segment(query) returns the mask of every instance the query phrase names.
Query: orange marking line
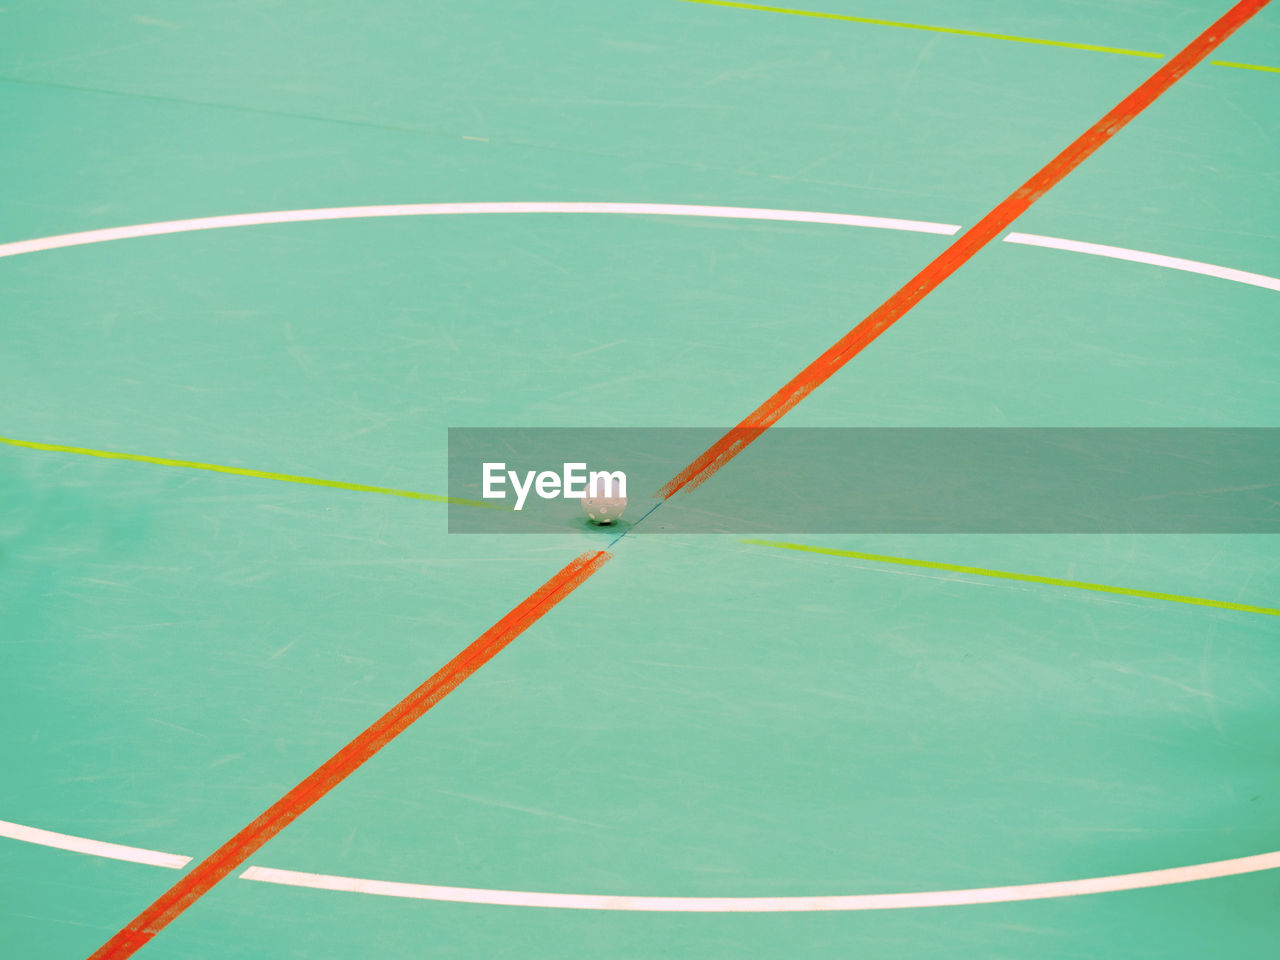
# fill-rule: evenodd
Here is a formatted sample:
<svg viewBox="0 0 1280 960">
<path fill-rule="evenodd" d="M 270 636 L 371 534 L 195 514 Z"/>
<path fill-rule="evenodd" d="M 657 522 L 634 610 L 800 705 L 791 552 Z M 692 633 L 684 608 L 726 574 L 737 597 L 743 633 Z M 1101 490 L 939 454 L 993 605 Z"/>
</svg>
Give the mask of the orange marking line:
<svg viewBox="0 0 1280 960">
<path fill-rule="evenodd" d="M 197 865 L 94 953 L 89 960 L 122 960 L 128 958 L 273 837 L 423 715 L 607 562 L 612 556 L 601 550 L 574 559 L 398 704 L 392 708 L 262 814 Z"/>
<path fill-rule="evenodd" d="M 1265 0 L 1241 0 L 1192 42 L 989 213 L 880 306 L 660 489 L 658 496 L 666 500 L 684 488 L 693 489 L 715 473 L 897 321 L 1081 163 L 1159 97 L 1269 2 Z"/>
</svg>

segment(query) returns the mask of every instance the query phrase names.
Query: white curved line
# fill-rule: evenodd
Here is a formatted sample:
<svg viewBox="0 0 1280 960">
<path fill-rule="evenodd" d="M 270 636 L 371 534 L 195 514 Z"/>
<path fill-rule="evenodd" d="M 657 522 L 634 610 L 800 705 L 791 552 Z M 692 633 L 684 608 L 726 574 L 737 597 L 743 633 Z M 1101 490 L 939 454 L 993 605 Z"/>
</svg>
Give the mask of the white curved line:
<svg viewBox="0 0 1280 960">
<path fill-rule="evenodd" d="M 448 887 L 308 873 L 253 866 L 241 873 L 239 878 L 285 885 L 414 899 L 547 908 L 674 912 L 777 912 L 856 911 L 951 906 L 1048 899 L 1169 885 L 1280 868 L 1280 851 L 1265 854 L 1182 867 L 1079 880 L 997 887 L 903 893 L 832 896 L 744 897 L 672 897 L 585 895 Z"/>
<path fill-rule="evenodd" d="M 956 225 L 912 220 L 807 211 L 677 204 L 610 202 L 470 202 L 464 203 L 400 204 L 278 211 L 228 215 L 109 228 L 0 244 L 0 258 L 35 252 L 116 240 L 223 228 L 267 224 L 403 216 L 521 213 L 620 214 L 703 217 L 845 225 L 954 236 L 962 227 Z M 1280 291 L 1280 278 L 1190 260 L 1124 248 L 1039 235 L 1011 232 L 1002 239 L 1006 242 L 1050 248 L 1142 263 L 1219 278 Z"/>
<path fill-rule="evenodd" d="M 181 869 L 191 861 L 190 857 L 63 834 L 0 820 L 0 836 L 46 846 L 107 858 L 175 869 Z"/>
<path fill-rule="evenodd" d="M 1197 261 L 1167 256 L 1131 249 L 1046 236 L 1011 232 L 1003 238 L 1005 242 L 1057 249 L 1141 263 L 1243 283 L 1273 290 L 1280 291 L 1280 278 L 1238 270 Z"/>
<path fill-rule="evenodd" d="M 700 912 L 758 912 L 885 909 L 942 906 L 1043 899 L 1169 885 L 1280 868 L 1280 851 L 1169 869 L 1079 880 L 960 890 L 838 896 L 738 898 L 626 897 L 475 889 L 363 879 L 250 866 L 239 876 L 244 879 L 298 886 L 421 899 L 575 909 Z M 399 216 L 501 213 L 587 213 L 668 215 L 836 224 L 949 235 L 959 232 L 958 225 L 818 212 L 670 204 L 574 202 L 489 202 L 386 205 L 251 213 L 134 225 L 0 244 L 0 257 L 123 239 L 259 224 Z M 1126 260 L 1225 279 L 1280 291 L 1280 278 L 1141 251 L 1032 234 L 1009 233 L 1003 241 Z M 102 857 L 178 869 L 190 862 L 190 857 L 62 834 L 0 820 L 0 836 Z"/>
<path fill-rule="evenodd" d="M 239 875 L 240 879 L 318 889 L 414 899 L 544 908 L 668 912 L 793 912 L 874 910 L 952 906 L 1048 899 L 1178 884 L 1280 868 L 1280 851 L 1168 869 L 1077 880 L 970 889 L 883 894 L 767 897 L 691 897 L 623 896 L 551 893 L 456 887 L 368 879 L 250 866 Z M 187 866 L 191 857 L 72 836 L 0 820 L 0 835 L 21 841 L 107 858 L 176 869 Z"/>
<path fill-rule="evenodd" d="M 846 225 L 945 235 L 953 235 L 961 229 L 958 225 L 835 213 L 701 205 L 613 202 L 471 202 L 381 205 L 264 212 L 219 216 L 117 227 L 0 244 L 0 257 L 123 239 L 223 228 L 282 223 L 405 216 L 477 214 L 548 213 L 579 214 L 634 214 L 703 217 Z"/>
</svg>

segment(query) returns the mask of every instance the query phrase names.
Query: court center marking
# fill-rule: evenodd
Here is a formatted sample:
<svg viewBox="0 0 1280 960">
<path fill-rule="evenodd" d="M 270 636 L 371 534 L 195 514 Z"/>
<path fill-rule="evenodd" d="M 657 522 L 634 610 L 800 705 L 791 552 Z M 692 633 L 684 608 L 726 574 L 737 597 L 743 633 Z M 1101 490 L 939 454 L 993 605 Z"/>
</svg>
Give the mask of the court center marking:
<svg viewBox="0 0 1280 960">
<path fill-rule="evenodd" d="M 132 955 L 240 863 L 368 758 L 358 754 L 362 740 L 370 737 L 379 724 L 388 725 L 389 732 L 373 746 L 369 756 L 416 719 L 415 713 L 400 727 L 396 718 L 401 709 L 504 623 L 525 611 L 524 616 L 536 620 L 527 607 L 539 597 L 537 592 L 526 599 L 450 664 L 357 738 L 272 807 L 194 869 L 93 954 L 93 959 L 124 958 Z M 1038 186 L 1034 177 L 961 238 L 960 248 L 967 237 L 980 237 L 979 247 L 993 237 L 992 227 L 1007 225 L 1006 209 L 1022 204 L 1024 209 L 1139 112 L 1266 4 L 1267 0 L 1242 0 L 1060 155 L 1037 177 L 1043 178 L 1050 169 L 1066 167 L 1049 182 Z M 580 557 L 544 586 L 545 592 L 575 564 L 589 567 L 568 589 L 575 587 L 610 557 L 602 551 Z M 358 756 L 349 769 L 338 769 L 350 750 Z M 810 391 L 806 390 L 780 412 L 780 416 Z M 456 686 L 456 682 L 441 691 L 437 700 Z M 422 707 L 423 712 L 436 702 L 432 700 Z M 318 789 L 318 797 L 309 796 Z"/>
<path fill-rule="evenodd" d="M 755 539 L 742 539 L 742 543 L 814 554 L 867 560 L 879 563 L 902 565 L 994 578 L 1019 581 L 1189 604 L 1276 616 L 1280 616 L 1280 609 L 1093 583 L 908 558 L 820 547 L 803 544 Z"/>
<path fill-rule="evenodd" d="M 403 216 L 504 214 L 613 214 L 678 216 L 845 225 L 952 236 L 961 229 L 959 225 L 858 215 L 774 209 L 676 204 L 615 202 L 534 202 L 479 202 L 398 204 L 276 211 L 207 217 L 109 228 L 0 244 L 0 258 L 35 252 L 109 241 L 223 228 L 288 223 Z"/>
<path fill-rule="evenodd" d="M 172 869 L 180 869 L 189 864 L 191 857 L 64 834 L 0 820 L 0 836 L 29 843 L 106 858 Z"/>
<path fill-rule="evenodd" d="M 856 911 L 953 906 L 1047 899 L 1155 887 L 1251 873 L 1280 868 L 1280 851 L 1168 869 L 1077 880 L 983 888 L 884 894 L 766 897 L 678 897 L 572 894 L 457 887 L 369 879 L 294 871 L 254 865 L 239 873 L 239 879 L 315 889 L 424 900 L 538 908 L 665 912 L 781 912 Z M 0 835 L 21 841 L 147 865 L 180 869 L 191 861 L 189 857 L 75 837 L 0 820 Z"/>
<path fill-rule="evenodd" d="M 855 215 L 726 207 L 711 207 L 674 204 L 485 202 L 445 204 L 409 204 L 264 212 L 151 223 L 46 237 L 0 245 L 0 257 L 138 237 L 172 234 L 215 228 L 389 216 L 474 213 L 564 212 L 569 213 L 643 213 L 676 216 L 721 216 L 731 219 L 756 219 L 868 226 L 953 235 L 960 226 Z M 1010 233 L 1004 240 L 1132 261 L 1280 290 L 1280 279 L 1178 258 L 1065 239 Z M 379 487 L 188 461 L 2 438 L 2 442 L 20 447 L 196 469 L 446 502 L 449 498 Z M 98 841 L 84 840 L 93 850 L 72 846 L 64 847 L 103 856 L 115 856 L 109 851 L 133 849 Z M 37 837 L 56 838 L 63 835 L 14 825 L 23 835 L 3 831 L 2 835 L 38 843 Z M 156 851 L 143 851 L 161 858 L 178 857 Z"/>
<path fill-rule="evenodd" d="M 1003 242 L 1049 248 L 1141 263 L 1244 283 L 1273 290 L 1280 291 L 1280 278 L 1228 268 L 1202 262 L 1166 256 L 1137 250 L 1039 235 L 1011 232 L 1003 238 Z"/>
<path fill-rule="evenodd" d="M 686 489 L 693 490 L 725 466 L 809 395 L 825 383 L 1001 233 L 1007 227 L 1153 103 L 1269 3 L 1269 0 L 1240 0 L 1199 35 L 958 238 L 899 289 L 672 478 L 657 493 L 663 501 Z"/>
<path fill-rule="evenodd" d="M 767 12 L 887 27 L 1039 45 L 1146 58 L 1164 58 L 1162 53 L 1021 36 L 920 24 L 815 11 L 721 0 L 681 0 L 684 2 L 762 12 Z M 1279 73 L 1280 68 L 1227 61 L 1213 60 L 1211 64 L 1219 66 Z"/>
<path fill-rule="evenodd" d="M 254 820 L 199 863 L 91 955 L 90 960 L 122 960 L 132 955 L 249 857 L 408 728 L 607 563 L 612 556 L 604 550 L 584 553 L 572 560 L 423 683 L 364 730 Z"/>
<path fill-rule="evenodd" d="M 267 212 L 171 221 L 67 234 L 0 245 L 0 257 L 116 240 L 236 226 L 389 216 L 471 213 L 536 212 L 595 213 L 655 213 L 672 216 L 722 216 L 732 219 L 757 219 L 867 226 L 953 235 L 960 226 L 840 214 L 725 207 L 694 207 L 676 204 L 583 203 L 493 203 L 411 204 Z M 1004 240 L 1127 260 L 1280 290 L 1280 279 L 1183 259 L 1064 239 L 1010 233 Z M 180 467 L 446 502 L 449 498 L 379 487 L 188 461 L 4 438 L 0 440 L 14 446 Z M 19 828 L 25 835 L 2 834 L 35 843 L 38 835 L 56 838 L 62 836 L 33 828 Z M 130 850 L 117 845 L 85 840 L 96 856 L 112 856 L 111 849 Z M 145 851 L 163 859 L 178 855 Z M 759 211 L 768 216 L 752 216 Z"/>
<path fill-rule="evenodd" d="M 494 503 L 360 484 L 214 464 L 157 457 L 152 456 L 21 440 L 0 436 L 0 443 L 23 448 L 153 464 L 310 485 L 320 486 L 352 491 L 372 493 L 433 502 L 506 510 L 511 509 Z"/>
</svg>

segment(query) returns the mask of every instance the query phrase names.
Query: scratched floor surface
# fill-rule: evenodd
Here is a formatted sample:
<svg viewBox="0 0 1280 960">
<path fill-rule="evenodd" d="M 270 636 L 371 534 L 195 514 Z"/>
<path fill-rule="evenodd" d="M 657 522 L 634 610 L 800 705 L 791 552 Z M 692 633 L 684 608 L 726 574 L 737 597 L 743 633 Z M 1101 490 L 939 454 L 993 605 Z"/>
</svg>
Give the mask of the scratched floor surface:
<svg viewBox="0 0 1280 960">
<path fill-rule="evenodd" d="M 771 898 L 940 891 L 1110 877 L 1280 851 L 1278 547 L 1265 536 L 824 536 L 805 544 L 1132 588 L 1270 609 L 1263 613 L 771 548 L 728 537 L 627 537 L 603 570 L 249 861 L 254 867 L 474 890 L 623 896 Z M 1114 53 L 668 0 L 438 3 L 61 3 L 0 10 L 0 243 L 123 225 L 272 210 L 465 201 L 626 201 L 825 211 L 969 226 L 1161 64 L 1218 15 L 1227 3 L 811 2 L 827 12 L 1122 49 Z M 944 248 L 947 236 L 840 225 L 602 214 L 491 214 L 285 223 L 130 239 L 0 257 L 0 438 L 443 494 L 448 426 L 731 426 Z M 598 537 L 449 537 L 440 503 L 0 443 L 0 904 L 0 955 L 22 959 L 85 957 L 179 877 L 178 869 L 49 847 L 34 830 L 200 859 L 250 820 Z M 996 242 L 787 417 L 796 426 L 1278 426 L 1278 289 L 1139 263 Z M 1224 878 L 1062 898 L 910 909 L 719 913 L 499 905 L 338 892 L 228 878 L 140 952 L 145 958 L 844 958 L 1272 957 L 1280 874 L 1259 869 Z M 1212 56 L 1195 70 L 1014 225 L 1019 230 L 1280 276 L 1277 137 L 1280 64 L 1280 9 L 1268 8 Z"/>
</svg>

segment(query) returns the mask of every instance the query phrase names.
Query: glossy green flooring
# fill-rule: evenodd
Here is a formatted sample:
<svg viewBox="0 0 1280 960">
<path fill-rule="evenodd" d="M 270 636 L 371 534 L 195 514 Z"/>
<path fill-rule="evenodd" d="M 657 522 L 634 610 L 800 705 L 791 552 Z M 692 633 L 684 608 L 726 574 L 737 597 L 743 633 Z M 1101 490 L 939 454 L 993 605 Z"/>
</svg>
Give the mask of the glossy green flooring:
<svg viewBox="0 0 1280 960">
<path fill-rule="evenodd" d="M 708 536 L 624 538 L 607 567 L 249 862 L 291 870 L 467 888 L 674 897 L 772 897 L 944 890 L 1078 879 L 1176 867 L 1279 850 L 1280 618 L 779 550 Z M 819 210 L 970 225 L 1160 65 L 1156 59 L 663 0 L 308 3 L 9 3 L 0 14 L 0 242 L 154 221 L 295 208 L 490 200 L 602 200 Z M 947 237 L 833 226 L 635 216 L 499 215 L 293 223 L 144 238 L 0 258 L 0 436 L 444 494 L 448 426 L 730 426 L 946 247 Z M 421 501 L 0 445 L 0 821 L 203 858 L 598 537 L 448 537 L 443 506 Z M 995 242 L 786 419 L 795 426 L 1280 426 L 1280 330 L 1276 291 L 1137 264 Z M 1274 871 L 1137 891 L 978 906 L 835 913 L 695 914 L 566 910 L 399 899 L 226 880 L 141 951 L 144 958 L 899 958 L 1272 958 L 1280 880 Z M 1032 209 L 1014 228 L 1280 276 L 1279 74 L 1204 63 Z M 1267 537 L 829 537 L 805 543 L 1278 607 L 1280 549 Z M 85 957 L 180 876 L 178 872 L 0 838 L 0 957 Z M 1228 3 L 805 2 L 804 9 L 1174 54 Z M 1280 68 L 1280 7 L 1267 8 L 1213 58 Z"/>
</svg>

